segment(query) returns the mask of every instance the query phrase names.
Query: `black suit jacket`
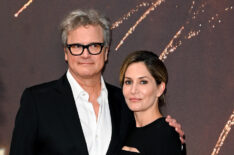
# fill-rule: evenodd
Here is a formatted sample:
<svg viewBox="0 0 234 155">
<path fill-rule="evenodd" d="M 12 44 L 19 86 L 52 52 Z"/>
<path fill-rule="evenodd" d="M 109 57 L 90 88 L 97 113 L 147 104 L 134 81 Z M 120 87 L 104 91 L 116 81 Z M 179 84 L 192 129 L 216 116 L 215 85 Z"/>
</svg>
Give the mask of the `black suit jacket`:
<svg viewBox="0 0 234 155">
<path fill-rule="evenodd" d="M 16 117 L 14 130 L 11 144 L 10 155 L 88 155 L 87 147 L 75 103 L 70 85 L 65 75 L 58 80 L 28 88 L 23 93 L 19 110 Z M 112 125 L 112 135 L 111 140 L 107 154 L 112 155 L 120 150 L 127 133 L 134 122 L 133 116 L 126 106 L 121 90 L 116 87 L 105 83 L 108 91 L 108 96 Z"/>
</svg>

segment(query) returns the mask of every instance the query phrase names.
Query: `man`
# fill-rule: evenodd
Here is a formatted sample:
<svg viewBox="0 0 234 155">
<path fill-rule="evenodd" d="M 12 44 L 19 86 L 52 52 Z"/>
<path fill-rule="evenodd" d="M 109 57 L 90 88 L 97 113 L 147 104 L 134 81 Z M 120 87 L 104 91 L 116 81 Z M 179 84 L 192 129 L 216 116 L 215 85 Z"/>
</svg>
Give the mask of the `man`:
<svg viewBox="0 0 234 155">
<path fill-rule="evenodd" d="M 127 133 L 134 124 L 132 113 L 128 109 L 125 103 L 120 89 L 104 82 L 102 75 L 102 71 L 106 61 L 107 61 L 110 42 L 110 25 L 108 19 L 93 10 L 81 11 L 83 10 L 77 10 L 70 13 L 63 21 L 61 25 L 61 34 L 65 55 L 65 60 L 68 65 L 68 72 L 58 80 L 35 86 L 26 89 L 22 95 L 20 108 L 16 118 L 14 131 L 11 144 L 10 155 L 66 155 L 103 155 L 105 154 L 112 155 L 118 152 L 121 148 Z"/>
</svg>

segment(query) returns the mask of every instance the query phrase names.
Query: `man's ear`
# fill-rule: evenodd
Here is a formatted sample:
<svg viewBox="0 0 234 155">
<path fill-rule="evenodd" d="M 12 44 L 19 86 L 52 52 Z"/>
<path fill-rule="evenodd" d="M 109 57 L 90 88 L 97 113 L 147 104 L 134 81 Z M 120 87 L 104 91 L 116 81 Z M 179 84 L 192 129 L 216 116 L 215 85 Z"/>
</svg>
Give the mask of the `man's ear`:
<svg viewBox="0 0 234 155">
<path fill-rule="evenodd" d="M 64 55 L 65 61 L 68 61 L 67 58 L 68 60 L 67 55 L 67 50 L 65 46 L 64 49 Z"/>
<path fill-rule="evenodd" d="M 105 51 L 105 61 L 109 60 L 108 59 L 109 49 L 109 47 L 106 47 L 104 53 Z"/>
</svg>

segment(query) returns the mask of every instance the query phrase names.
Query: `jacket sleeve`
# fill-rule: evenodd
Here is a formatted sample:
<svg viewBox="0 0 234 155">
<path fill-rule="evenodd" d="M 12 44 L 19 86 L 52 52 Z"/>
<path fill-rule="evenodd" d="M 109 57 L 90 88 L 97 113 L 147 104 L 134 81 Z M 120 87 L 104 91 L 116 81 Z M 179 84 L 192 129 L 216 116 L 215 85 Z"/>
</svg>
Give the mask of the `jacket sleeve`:
<svg viewBox="0 0 234 155">
<path fill-rule="evenodd" d="M 15 125 L 12 137 L 10 152 L 10 155 L 33 155 L 37 153 L 35 153 L 36 147 L 35 149 L 36 144 L 37 132 L 37 114 L 36 105 L 34 101 L 33 96 L 30 89 L 26 89 L 23 94 L 21 98 L 19 111 L 18 112 L 16 116 L 15 123 Z"/>
<path fill-rule="evenodd" d="M 163 153 L 165 154 L 182 155 L 181 144 L 178 133 L 177 133 L 173 127 L 169 127 L 164 129 L 165 133 L 164 131 L 162 141 Z"/>
</svg>

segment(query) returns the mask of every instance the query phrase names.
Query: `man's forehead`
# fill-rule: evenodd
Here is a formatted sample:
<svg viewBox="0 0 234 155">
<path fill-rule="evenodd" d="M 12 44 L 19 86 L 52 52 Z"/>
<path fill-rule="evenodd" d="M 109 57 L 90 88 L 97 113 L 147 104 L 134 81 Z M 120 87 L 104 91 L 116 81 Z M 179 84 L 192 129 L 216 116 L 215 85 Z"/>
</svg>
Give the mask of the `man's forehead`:
<svg viewBox="0 0 234 155">
<path fill-rule="evenodd" d="M 96 29 L 98 31 L 103 31 L 102 27 L 98 24 L 86 24 L 84 25 L 78 25 L 68 31 L 69 32 L 75 31 L 79 29 L 89 30 L 94 29 Z"/>
<path fill-rule="evenodd" d="M 68 32 L 68 38 L 67 38 L 69 42 L 72 41 L 83 43 L 99 42 L 103 42 L 104 40 L 103 30 L 101 26 L 99 25 L 81 25 L 83 26 L 78 26 L 78 27 Z"/>
</svg>

